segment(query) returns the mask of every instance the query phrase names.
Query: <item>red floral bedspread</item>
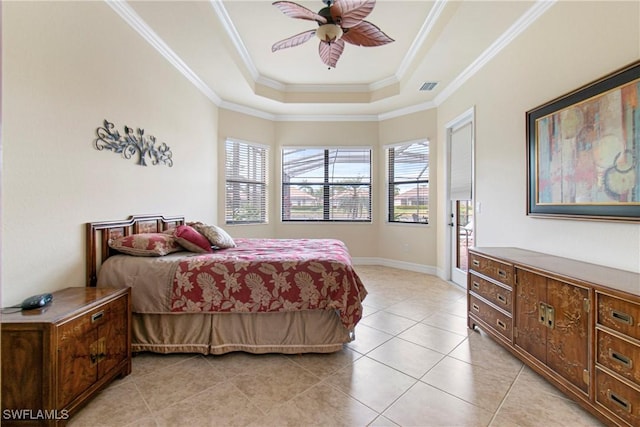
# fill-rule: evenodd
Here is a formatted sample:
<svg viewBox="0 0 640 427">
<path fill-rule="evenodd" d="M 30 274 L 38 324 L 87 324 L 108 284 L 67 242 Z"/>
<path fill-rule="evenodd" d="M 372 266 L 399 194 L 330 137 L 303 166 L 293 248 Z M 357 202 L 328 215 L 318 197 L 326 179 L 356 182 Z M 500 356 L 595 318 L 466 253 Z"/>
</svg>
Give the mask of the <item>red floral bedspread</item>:
<svg viewBox="0 0 640 427">
<path fill-rule="evenodd" d="M 214 253 L 188 257 L 180 262 L 175 274 L 171 297 L 171 311 L 176 312 L 262 312 L 308 310 L 315 309 L 337 310 L 343 325 L 351 331 L 362 316 L 362 302 L 367 292 L 352 266 L 351 258 L 344 243 L 334 239 L 248 239 L 236 238 L 237 247 L 215 251 Z"/>
</svg>

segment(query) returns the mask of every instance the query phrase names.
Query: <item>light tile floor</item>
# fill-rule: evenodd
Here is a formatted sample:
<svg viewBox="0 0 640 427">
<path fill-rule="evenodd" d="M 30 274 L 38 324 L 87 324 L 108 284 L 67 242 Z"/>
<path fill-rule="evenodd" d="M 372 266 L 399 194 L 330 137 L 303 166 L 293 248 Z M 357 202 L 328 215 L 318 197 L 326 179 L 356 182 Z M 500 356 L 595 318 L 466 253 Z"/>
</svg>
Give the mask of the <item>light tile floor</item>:
<svg viewBox="0 0 640 427">
<path fill-rule="evenodd" d="M 568 399 L 543 379 L 482 333 L 468 330 L 466 324 L 466 297 L 462 289 L 429 275 L 378 266 L 355 266 L 369 292 L 365 302 L 365 316 L 356 328 L 356 340 L 339 352 L 331 354 L 279 355 L 256 355 L 233 353 L 221 356 L 139 354 L 133 360 L 133 371 L 130 376 L 112 383 L 70 421 L 69 426 L 461 426 L 601 426 L 600 422 Z"/>
</svg>

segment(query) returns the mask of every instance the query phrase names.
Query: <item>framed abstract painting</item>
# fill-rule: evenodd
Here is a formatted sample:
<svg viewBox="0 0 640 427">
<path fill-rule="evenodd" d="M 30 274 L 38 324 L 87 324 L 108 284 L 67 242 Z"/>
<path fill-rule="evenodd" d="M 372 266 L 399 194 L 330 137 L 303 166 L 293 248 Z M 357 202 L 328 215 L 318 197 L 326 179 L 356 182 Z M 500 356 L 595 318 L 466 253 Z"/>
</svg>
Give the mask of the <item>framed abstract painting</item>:
<svg viewBox="0 0 640 427">
<path fill-rule="evenodd" d="M 640 221 L 640 60 L 600 79 L 527 112 L 526 117 L 527 139 L 527 215 L 566 218 L 621 221 Z"/>
</svg>

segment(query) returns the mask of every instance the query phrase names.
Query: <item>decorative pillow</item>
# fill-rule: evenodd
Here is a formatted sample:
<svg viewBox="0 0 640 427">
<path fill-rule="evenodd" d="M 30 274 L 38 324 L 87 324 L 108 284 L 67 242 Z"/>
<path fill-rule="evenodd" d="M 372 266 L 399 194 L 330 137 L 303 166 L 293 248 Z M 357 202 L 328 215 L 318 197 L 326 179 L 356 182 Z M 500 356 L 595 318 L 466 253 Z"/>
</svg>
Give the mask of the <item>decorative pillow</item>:
<svg viewBox="0 0 640 427">
<path fill-rule="evenodd" d="M 193 227 L 186 225 L 179 225 L 174 231 L 174 235 L 179 245 L 192 252 L 201 253 L 212 253 L 211 244 L 207 238 Z"/>
<path fill-rule="evenodd" d="M 200 233 L 206 237 L 212 245 L 221 248 L 231 248 L 237 246 L 229 234 L 219 227 L 214 225 L 210 225 L 204 224 L 200 222 L 196 222 L 192 223 L 189 223 L 189 225 L 196 229 Z"/>
<path fill-rule="evenodd" d="M 182 248 L 177 242 L 174 236 L 162 233 L 140 233 L 121 237 L 108 242 L 109 247 L 123 253 L 136 256 L 163 256 L 173 252 L 180 251 Z"/>
</svg>

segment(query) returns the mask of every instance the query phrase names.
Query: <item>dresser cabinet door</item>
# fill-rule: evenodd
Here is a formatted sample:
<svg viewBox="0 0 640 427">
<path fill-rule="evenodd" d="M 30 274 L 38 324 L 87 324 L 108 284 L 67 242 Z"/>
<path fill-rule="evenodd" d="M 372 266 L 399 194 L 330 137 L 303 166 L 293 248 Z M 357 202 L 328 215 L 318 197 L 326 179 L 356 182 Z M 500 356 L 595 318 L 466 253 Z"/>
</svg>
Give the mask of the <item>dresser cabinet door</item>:
<svg viewBox="0 0 640 427">
<path fill-rule="evenodd" d="M 541 312 L 540 303 L 544 302 L 546 298 L 546 278 L 542 276 L 523 270 L 517 270 L 516 307 L 516 320 L 517 334 L 515 338 L 515 345 L 521 348 L 534 357 L 543 363 L 546 363 L 547 351 L 546 347 L 548 330 Z"/>
<path fill-rule="evenodd" d="M 588 383 L 584 380 L 589 371 L 588 358 L 588 337 L 589 315 L 586 309 L 589 299 L 588 290 L 569 284 L 548 278 L 547 283 L 547 294 L 546 301 L 553 311 L 553 325 L 549 326 L 547 336 L 547 365 L 584 392 L 588 393 Z"/>
<path fill-rule="evenodd" d="M 119 298 L 113 302 L 105 309 L 104 318 L 98 329 L 98 340 L 97 344 L 99 361 L 98 366 L 98 378 L 100 378 L 108 373 L 128 357 L 127 336 L 128 336 L 127 323 L 127 298 Z"/>
<path fill-rule="evenodd" d="M 516 312 L 516 322 L 517 334 L 515 338 L 515 344 L 540 361 L 584 392 L 588 394 L 588 381 L 589 367 L 588 363 L 589 325 L 589 317 L 587 309 L 589 298 L 588 290 L 527 271 L 518 269 L 517 273 Z"/>
<path fill-rule="evenodd" d="M 97 372 L 95 356 L 95 344 L 97 340 L 97 330 L 92 327 L 89 316 L 85 315 L 58 326 L 58 367 L 59 371 L 58 380 L 58 391 L 57 408 L 66 408 L 69 403 L 97 381 Z"/>
</svg>

